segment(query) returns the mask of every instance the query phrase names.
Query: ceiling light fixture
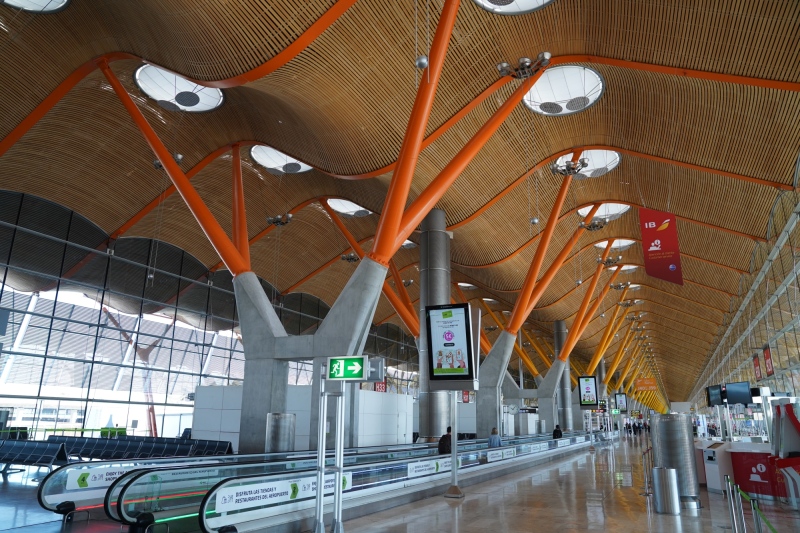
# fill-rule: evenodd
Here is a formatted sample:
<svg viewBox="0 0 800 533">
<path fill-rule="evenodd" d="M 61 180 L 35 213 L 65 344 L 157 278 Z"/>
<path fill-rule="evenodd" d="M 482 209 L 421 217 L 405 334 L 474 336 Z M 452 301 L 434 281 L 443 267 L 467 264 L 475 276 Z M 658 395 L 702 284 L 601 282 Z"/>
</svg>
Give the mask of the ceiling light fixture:
<svg viewBox="0 0 800 533">
<path fill-rule="evenodd" d="M 497 64 L 496 68 L 498 72 L 502 77 L 509 76 L 519 79 L 525 79 L 530 77 L 537 73 L 550 63 L 551 56 L 550 52 L 539 52 L 535 61 L 527 57 L 520 57 L 517 62 L 517 67 L 515 68 L 505 61 Z"/>
<path fill-rule="evenodd" d="M 267 217 L 266 221 L 268 225 L 273 225 L 277 227 L 285 226 L 292 220 L 293 216 L 291 213 L 286 213 L 286 214 L 274 216 L 275 217 Z"/>
<path fill-rule="evenodd" d="M 340 259 L 349 263 L 355 263 L 359 261 L 360 259 L 358 255 L 353 252 L 352 252 L 348 254 L 343 254 Z"/>
</svg>

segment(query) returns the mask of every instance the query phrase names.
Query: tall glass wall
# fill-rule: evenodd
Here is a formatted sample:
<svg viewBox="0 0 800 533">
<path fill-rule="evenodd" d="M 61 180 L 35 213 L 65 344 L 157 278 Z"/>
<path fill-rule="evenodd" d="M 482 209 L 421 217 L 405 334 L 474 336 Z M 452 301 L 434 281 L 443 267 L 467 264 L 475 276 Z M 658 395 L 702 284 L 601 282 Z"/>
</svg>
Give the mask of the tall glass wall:
<svg viewBox="0 0 800 533">
<path fill-rule="evenodd" d="M 43 438 L 52 432 L 89 435 L 103 427 L 125 428 L 128 433 L 175 436 L 191 424 L 194 388 L 200 385 L 241 385 L 244 372 L 244 354 L 237 326 L 237 317 L 231 276 L 227 271 L 211 272 L 192 256 L 171 245 L 151 239 L 123 238 L 113 241 L 92 222 L 56 204 L 29 195 L 0 191 L 0 422 L 8 411 L 7 427 L 27 427 L 30 438 Z M 413 339 L 391 324 L 374 327 L 364 353 L 386 357 L 389 369 L 388 390 L 414 395 L 416 388 L 417 354 Z M 329 310 L 325 303 L 308 294 L 281 295 L 263 279 L 262 283 L 289 334 L 312 334 Z M 292 384 L 310 384 L 312 365 L 300 362 L 291 364 L 289 380 Z"/>
</svg>

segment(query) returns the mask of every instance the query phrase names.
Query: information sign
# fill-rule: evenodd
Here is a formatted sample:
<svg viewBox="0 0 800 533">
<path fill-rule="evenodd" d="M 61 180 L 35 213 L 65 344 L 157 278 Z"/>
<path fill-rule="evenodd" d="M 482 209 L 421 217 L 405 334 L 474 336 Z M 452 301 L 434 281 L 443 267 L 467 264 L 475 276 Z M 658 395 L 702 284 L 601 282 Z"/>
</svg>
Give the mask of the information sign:
<svg viewBox="0 0 800 533">
<path fill-rule="evenodd" d="M 578 386 L 580 397 L 580 406 L 590 408 L 598 405 L 598 401 L 596 380 L 595 376 L 580 376 L 578 379 Z"/>
<path fill-rule="evenodd" d="M 619 415 L 620 413 L 620 409 L 612 409 L 611 412 L 612 415 Z"/>
<path fill-rule="evenodd" d="M 627 412 L 627 397 L 625 393 L 616 393 L 615 396 L 616 407 L 618 408 L 620 412 L 625 413 Z"/>
<path fill-rule="evenodd" d="M 774 375 L 774 368 L 771 356 L 771 351 L 768 345 L 763 350 L 765 368 L 767 377 Z"/>
<path fill-rule="evenodd" d="M 635 381 L 635 387 L 636 391 L 658 391 L 656 378 L 637 378 Z"/>
<path fill-rule="evenodd" d="M 365 356 L 348 356 L 344 357 L 328 357 L 328 371 L 327 378 L 330 380 L 347 381 L 364 381 L 368 372 L 368 358 Z"/>
<path fill-rule="evenodd" d="M 761 380 L 763 376 L 762 375 L 758 354 L 754 354 L 753 357 L 754 373 L 756 381 L 760 381 Z"/>
<path fill-rule="evenodd" d="M 470 317 L 468 304 L 455 304 L 451 305 L 431 306 L 426 307 L 426 316 L 431 369 L 430 380 L 458 380 L 473 379 L 474 373 L 472 362 L 472 339 L 470 329 Z"/>
</svg>

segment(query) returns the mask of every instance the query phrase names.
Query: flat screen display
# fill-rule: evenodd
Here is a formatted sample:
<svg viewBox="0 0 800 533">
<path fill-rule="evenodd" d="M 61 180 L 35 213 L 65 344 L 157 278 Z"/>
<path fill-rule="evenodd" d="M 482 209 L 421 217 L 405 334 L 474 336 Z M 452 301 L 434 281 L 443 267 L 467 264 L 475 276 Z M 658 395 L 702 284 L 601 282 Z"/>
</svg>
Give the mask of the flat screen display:
<svg viewBox="0 0 800 533">
<path fill-rule="evenodd" d="M 596 380 L 595 376 L 581 376 L 578 378 L 578 382 L 580 397 L 580 403 L 581 407 L 598 406 L 598 401 Z"/>
<path fill-rule="evenodd" d="M 615 396 L 616 405 L 622 414 L 623 413 L 627 412 L 627 398 L 626 394 L 622 393 L 617 393 Z"/>
<path fill-rule="evenodd" d="M 715 385 L 707 387 L 707 396 L 709 406 L 723 405 L 722 398 L 721 385 Z"/>
<path fill-rule="evenodd" d="M 748 405 L 752 403 L 752 399 L 749 382 L 738 382 L 734 383 L 726 383 L 727 401 L 729 405 L 738 404 Z"/>
<path fill-rule="evenodd" d="M 448 380 L 474 380 L 474 368 L 472 368 L 472 342 L 469 304 L 451 304 L 451 305 L 431 306 L 426 307 L 426 317 L 428 338 L 430 379 L 435 381 Z"/>
</svg>

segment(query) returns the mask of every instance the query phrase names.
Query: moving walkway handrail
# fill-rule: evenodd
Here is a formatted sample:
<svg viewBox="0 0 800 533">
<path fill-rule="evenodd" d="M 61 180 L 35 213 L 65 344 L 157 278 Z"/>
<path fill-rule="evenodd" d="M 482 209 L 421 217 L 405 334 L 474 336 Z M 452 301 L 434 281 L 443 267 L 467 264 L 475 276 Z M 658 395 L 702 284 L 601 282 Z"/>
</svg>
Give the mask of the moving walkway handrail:
<svg viewBox="0 0 800 533">
<path fill-rule="evenodd" d="M 206 533 L 215 532 L 227 526 L 234 526 L 239 532 L 260 529 L 269 526 L 276 515 L 313 508 L 316 491 L 316 473 L 311 469 L 290 474 L 268 475 L 253 475 L 223 480 L 210 489 L 203 499 L 197 514 L 201 529 Z M 430 458 L 417 458 L 366 465 L 349 466 L 345 468 L 343 483 L 343 497 L 345 501 L 364 496 L 436 480 L 448 480 L 450 475 L 451 460 L 449 456 L 438 456 Z M 512 459 L 516 457 L 562 449 L 566 446 L 591 442 L 590 435 L 573 436 L 552 440 L 531 439 L 521 444 L 517 438 L 509 445 L 499 448 L 487 449 L 484 441 L 482 448 L 458 453 L 459 470 L 475 468 L 492 468 L 491 463 Z M 334 475 L 330 474 L 325 477 L 325 494 L 332 494 Z M 153 515 L 154 522 L 163 523 L 170 519 Z"/>
</svg>

